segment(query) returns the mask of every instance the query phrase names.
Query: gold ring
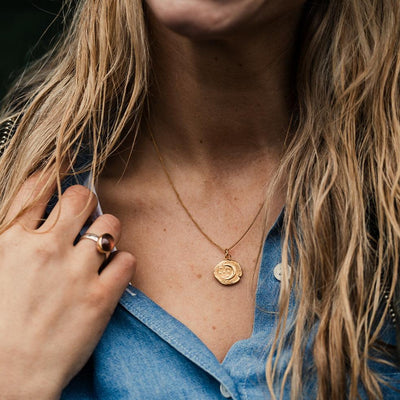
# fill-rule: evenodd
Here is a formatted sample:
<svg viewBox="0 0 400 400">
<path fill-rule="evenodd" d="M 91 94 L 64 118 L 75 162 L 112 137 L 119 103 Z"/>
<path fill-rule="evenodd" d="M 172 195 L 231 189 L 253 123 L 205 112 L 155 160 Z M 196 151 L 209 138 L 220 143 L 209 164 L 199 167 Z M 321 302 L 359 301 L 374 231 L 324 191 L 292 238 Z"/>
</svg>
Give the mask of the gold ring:
<svg viewBox="0 0 400 400">
<path fill-rule="evenodd" d="M 88 239 L 93 241 L 96 242 L 96 248 L 99 253 L 104 254 L 105 254 L 107 258 L 113 249 L 114 249 L 115 245 L 115 241 L 114 237 L 110 234 L 109 233 L 105 233 L 99 236 L 93 233 L 85 233 L 85 234 L 81 236 L 80 240 L 83 239 Z"/>
</svg>

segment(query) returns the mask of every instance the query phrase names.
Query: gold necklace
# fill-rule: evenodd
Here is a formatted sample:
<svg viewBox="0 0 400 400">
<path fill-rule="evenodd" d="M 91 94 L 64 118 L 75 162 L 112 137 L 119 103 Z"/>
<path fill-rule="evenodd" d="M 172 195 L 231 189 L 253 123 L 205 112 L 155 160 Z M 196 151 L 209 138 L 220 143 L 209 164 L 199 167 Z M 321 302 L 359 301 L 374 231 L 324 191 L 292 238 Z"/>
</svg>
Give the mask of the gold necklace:
<svg viewBox="0 0 400 400">
<path fill-rule="evenodd" d="M 172 188 L 179 203 L 189 218 L 202 235 L 213 245 L 224 253 L 224 259 L 214 267 L 214 276 L 218 282 L 224 285 L 233 285 L 239 282 L 243 274 L 242 269 L 239 263 L 231 258 L 231 251 L 246 235 L 254 225 L 263 208 L 264 204 L 262 204 L 256 214 L 248 228 L 244 232 L 237 241 L 229 247 L 225 248 L 218 244 L 206 234 L 199 224 L 194 218 L 182 200 L 174 184 L 166 166 L 164 160 L 150 128 L 149 129 L 149 133 L 155 150 L 157 154 L 162 168 L 166 176 L 171 187 Z"/>
</svg>

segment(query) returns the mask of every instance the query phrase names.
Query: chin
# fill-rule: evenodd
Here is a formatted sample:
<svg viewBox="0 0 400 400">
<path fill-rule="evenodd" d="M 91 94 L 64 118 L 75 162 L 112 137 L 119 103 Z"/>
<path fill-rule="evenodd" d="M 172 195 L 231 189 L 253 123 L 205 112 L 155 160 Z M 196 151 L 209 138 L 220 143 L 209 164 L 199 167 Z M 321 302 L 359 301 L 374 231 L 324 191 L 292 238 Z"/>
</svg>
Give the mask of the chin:
<svg viewBox="0 0 400 400">
<path fill-rule="evenodd" d="M 156 19 L 166 27 L 178 34 L 192 38 L 197 39 L 207 38 L 228 35 L 237 31 L 244 25 L 249 23 L 266 0 L 157 0 L 146 0 L 146 4 Z"/>
<path fill-rule="evenodd" d="M 203 23 L 197 19 L 196 20 L 192 20 L 180 20 L 176 21 L 172 20 L 167 24 L 164 25 L 172 31 L 180 35 L 193 39 L 199 39 L 197 40 L 213 38 L 229 35 L 235 31 L 228 24 L 224 24 L 223 21 L 217 21 L 212 25 L 209 20 Z"/>
</svg>

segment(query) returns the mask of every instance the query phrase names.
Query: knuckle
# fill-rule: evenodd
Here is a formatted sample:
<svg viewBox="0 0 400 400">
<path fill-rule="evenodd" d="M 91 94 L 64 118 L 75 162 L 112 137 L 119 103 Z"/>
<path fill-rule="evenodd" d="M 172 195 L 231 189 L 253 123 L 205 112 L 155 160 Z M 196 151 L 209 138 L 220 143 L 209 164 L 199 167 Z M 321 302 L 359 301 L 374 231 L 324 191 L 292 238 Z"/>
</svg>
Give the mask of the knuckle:
<svg viewBox="0 0 400 400">
<path fill-rule="evenodd" d="M 33 237 L 35 242 L 38 247 L 48 249 L 51 253 L 56 253 L 60 252 L 65 245 L 64 240 L 55 230 L 47 232 L 34 232 Z"/>
<path fill-rule="evenodd" d="M 125 252 L 123 253 L 122 254 L 121 261 L 126 267 L 130 268 L 136 266 L 136 257 L 130 253 L 126 252 Z"/>
<path fill-rule="evenodd" d="M 72 185 L 66 189 L 63 195 L 63 197 L 70 197 L 77 198 L 75 197 L 81 198 L 85 200 L 87 200 L 92 192 L 86 187 L 82 185 Z"/>
<path fill-rule="evenodd" d="M 66 256 L 68 247 L 66 245 L 62 237 L 53 230 L 48 232 L 34 232 L 30 238 L 30 243 L 32 243 L 32 248 L 36 256 L 47 260 L 51 258 L 60 260 Z"/>
<path fill-rule="evenodd" d="M 119 233 L 121 229 L 121 223 L 119 219 L 113 215 L 109 214 L 105 214 L 101 217 L 107 228 L 112 232 L 117 232 Z"/>
<path fill-rule="evenodd" d="M 125 252 L 117 254 L 120 256 L 116 258 L 115 261 L 119 266 L 119 268 L 115 268 L 114 273 L 115 278 L 121 282 L 126 281 L 127 284 L 131 279 L 135 271 L 136 267 L 136 258 L 132 254 Z"/>
<path fill-rule="evenodd" d="M 45 262 L 49 260 L 53 257 L 55 252 L 57 251 L 56 247 L 53 242 L 47 243 L 39 243 L 41 242 L 37 243 L 33 249 L 34 257 L 35 260 L 41 260 L 41 262 Z"/>
<path fill-rule="evenodd" d="M 87 206 L 93 207 L 97 203 L 97 199 L 93 192 L 87 188 L 81 185 L 75 185 L 68 188 L 64 193 L 62 197 L 62 202 L 67 202 L 69 207 L 71 207 L 76 210 L 83 210 Z"/>
</svg>

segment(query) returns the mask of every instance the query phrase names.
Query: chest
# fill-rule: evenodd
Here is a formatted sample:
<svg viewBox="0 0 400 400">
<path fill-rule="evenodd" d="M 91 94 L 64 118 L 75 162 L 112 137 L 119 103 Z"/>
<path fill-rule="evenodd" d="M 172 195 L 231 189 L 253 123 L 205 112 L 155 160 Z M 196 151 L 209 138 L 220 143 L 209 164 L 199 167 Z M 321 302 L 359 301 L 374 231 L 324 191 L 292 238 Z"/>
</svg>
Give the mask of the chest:
<svg viewBox="0 0 400 400">
<path fill-rule="evenodd" d="M 250 212 L 243 211 L 235 217 L 227 214 L 221 215 L 217 208 L 206 204 L 202 207 L 199 202 L 197 209 L 200 228 L 196 227 L 171 193 L 149 193 L 143 188 L 140 196 L 127 190 L 125 185 L 120 185 L 104 180 L 99 182 L 98 194 L 104 212 L 112 213 L 122 221 L 122 236 L 117 248 L 133 253 L 137 259 L 137 268 L 132 280 L 133 285 L 143 292 L 151 299 L 196 334 L 213 353 L 220 362 L 234 343 L 251 335 L 254 321 L 255 296 L 257 285 L 259 258 L 266 223 L 260 217 L 245 236 L 232 251 L 232 258 L 241 264 L 243 275 L 239 283 L 231 286 L 222 286 L 215 278 L 213 273 L 215 265 L 224 259 L 224 254 L 212 241 L 224 248 L 233 244 L 244 232 L 252 220 Z M 241 221 L 242 214 L 248 214 L 245 222 Z M 251 211 L 256 212 L 254 203 Z M 204 233 L 212 240 L 207 239 Z"/>
</svg>

